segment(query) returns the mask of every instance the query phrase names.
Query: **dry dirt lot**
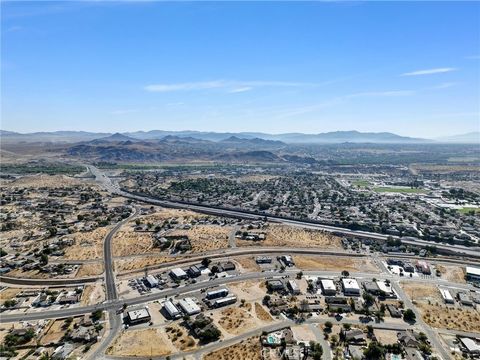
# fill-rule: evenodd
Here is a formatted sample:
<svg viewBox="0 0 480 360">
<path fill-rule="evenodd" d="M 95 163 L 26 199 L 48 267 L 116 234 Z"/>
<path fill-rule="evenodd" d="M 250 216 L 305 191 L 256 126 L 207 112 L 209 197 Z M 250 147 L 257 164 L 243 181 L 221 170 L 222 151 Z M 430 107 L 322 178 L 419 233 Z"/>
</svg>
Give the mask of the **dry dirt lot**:
<svg viewBox="0 0 480 360">
<path fill-rule="evenodd" d="M 58 188 L 65 187 L 87 185 L 85 184 L 92 185 L 89 183 L 64 175 L 52 175 L 42 174 L 38 175 L 27 175 L 19 178 L 3 185 L 11 187 L 30 188 Z"/>
<path fill-rule="evenodd" d="M 158 248 L 154 250 L 152 232 L 138 232 L 134 231 L 134 223 L 131 222 L 124 225 L 114 236 L 112 240 L 113 256 L 119 257 L 120 256 L 124 256 L 150 253 L 154 251 L 157 253 L 161 252 Z"/>
<path fill-rule="evenodd" d="M 169 235 L 178 236 L 188 236 L 192 246 L 192 253 L 201 253 L 212 250 L 228 248 L 228 242 L 229 236 L 233 228 L 229 226 L 207 225 L 196 225 L 188 230 L 175 230 L 169 233 Z"/>
<path fill-rule="evenodd" d="M 175 351 L 175 349 L 168 339 L 167 335 L 160 329 L 153 329 L 148 329 L 123 331 L 115 340 L 112 346 L 107 349 L 107 354 L 115 356 L 137 357 L 165 356 L 170 354 Z"/>
<path fill-rule="evenodd" d="M 436 286 L 422 283 L 402 282 L 401 285 L 409 298 L 413 301 L 421 301 L 442 302 L 441 294 Z"/>
<path fill-rule="evenodd" d="M 265 322 L 269 322 L 273 321 L 273 319 L 269 313 L 267 311 L 260 303 L 256 302 L 255 303 L 255 308 L 254 306 L 256 317 L 260 320 Z"/>
<path fill-rule="evenodd" d="M 266 229 L 266 239 L 263 241 L 252 242 L 254 241 L 237 240 L 238 246 L 244 246 L 259 245 L 264 246 L 279 247 L 283 246 L 288 247 L 316 247 L 324 249 L 337 249 L 341 248 L 341 242 L 340 238 L 324 232 L 313 230 L 303 229 L 291 226 L 281 225 L 274 225 L 270 224 Z"/>
<path fill-rule="evenodd" d="M 115 269 L 118 273 L 125 272 L 133 270 L 145 269 L 145 267 L 155 265 L 161 264 L 174 261 L 178 258 L 173 257 L 163 256 L 159 256 L 152 255 L 148 256 L 136 258 L 119 259 L 114 261 L 115 265 Z"/>
<path fill-rule="evenodd" d="M 16 294 L 20 293 L 22 290 L 23 289 L 15 288 L 6 288 L 0 292 L 0 304 L 2 304 L 7 300 L 13 299 L 14 298 Z"/>
<path fill-rule="evenodd" d="M 75 244 L 66 248 L 64 258 L 71 260 L 80 260 L 101 259 L 103 256 L 103 241 L 106 236 L 113 226 L 109 226 L 105 227 L 101 227 L 89 232 L 79 232 L 71 234 L 69 237 L 74 238 Z"/>
<path fill-rule="evenodd" d="M 345 270 L 352 272 L 360 271 L 365 272 L 374 272 L 378 274 L 379 270 L 371 260 L 366 258 L 337 257 L 319 256 L 305 256 L 302 255 L 298 256 L 293 256 L 296 267 L 301 269 L 308 270 L 342 271 Z"/>
<path fill-rule="evenodd" d="M 466 283 L 465 277 L 465 273 L 464 269 L 458 266 L 454 266 L 442 265 L 437 264 L 436 267 L 441 273 L 441 277 L 444 279 L 454 282 L 461 283 Z"/>
<path fill-rule="evenodd" d="M 393 344 L 397 343 L 398 340 L 396 331 L 386 330 L 374 329 L 374 333 L 380 343 L 385 344 Z"/>
<path fill-rule="evenodd" d="M 228 286 L 232 293 L 236 295 L 240 299 L 244 299 L 247 301 L 261 301 L 266 293 L 266 287 L 264 281 L 247 281 L 245 282 L 240 282 L 231 284 Z"/>
<path fill-rule="evenodd" d="M 433 327 L 471 332 L 480 332 L 480 313 L 472 308 L 455 308 L 444 305 L 431 305 L 422 301 L 417 303 L 417 307 L 421 313 L 425 322 Z"/>
<path fill-rule="evenodd" d="M 189 336 L 187 330 L 176 325 L 166 326 L 165 331 L 168 337 L 174 346 L 180 351 L 189 351 L 197 348 L 197 343 L 193 337 Z"/>
<path fill-rule="evenodd" d="M 100 303 L 105 300 L 105 294 L 103 285 L 99 283 L 100 284 L 90 285 L 86 285 L 83 292 L 81 297 L 81 301 L 80 301 L 82 305 L 90 305 Z"/>
<path fill-rule="evenodd" d="M 255 257 L 238 257 L 240 258 L 235 258 L 234 261 L 240 266 L 243 271 L 249 272 L 253 272 L 260 271 L 261 267 L 257 264 L 254 258 Z"/>
<path fill-rule="evenodd" d="M 225 331 L 231 334 L 237 335 L 241 333 L 245 332 L 257 326 L 256 320 L 251 313 L 240 308 L 236 307 L 232 307 L 224 309 L 220 313 L 220 317 L 218 323 Z"/>
<path fill-rule="evenodd" d="M 103 272 L 103 264 L 99 263 L 86 263 L 81 265 L 76 275 L 77 278 L 89 277 L 92 276 L 101 275 Z"/>
<path fill-rule="evenodd" d="M 62 329 L 65 322 L 64 320 L 52 320 L 47 326 L 45 329 L 44 336 L 41 337 L 40 342 L 41 345 L 47 345 L 51 343 L 58 343 L 60 340 L 65 334 L 66 329 Z"/>
<path fill-rule="evenodd" d="M 250 360 L 261 360 L 261 346 L 260 341 L 258 337 L 253 337 L 233 345 L 216 351 L 208 354 L 203 357 L 203 360 L 231 360 L 235 359 Z"/>
</svg>

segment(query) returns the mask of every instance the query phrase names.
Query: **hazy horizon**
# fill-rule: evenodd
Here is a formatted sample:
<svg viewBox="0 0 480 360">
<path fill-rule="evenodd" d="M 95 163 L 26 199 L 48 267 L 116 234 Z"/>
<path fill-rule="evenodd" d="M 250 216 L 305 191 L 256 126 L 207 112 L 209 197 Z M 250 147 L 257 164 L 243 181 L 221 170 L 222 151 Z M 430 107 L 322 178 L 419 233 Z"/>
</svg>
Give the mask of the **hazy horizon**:
<svg viewBox="0 0 480 360">
<path fill-rule="evenodd" d="M 479 131 L 480 127 L 480 57 L 479 2 L 394 2 L 230 3 L 146 2 L 2 2 L 2 124 L 1 129 L 23 133 L 57 131 L 124 132 L 159 130 L 171 131 L 258 132 L 276 134 L 293 132 L 311 134 L 335 131 L 390 132 L 398 135 L 430 139 Z"/>
</svg>

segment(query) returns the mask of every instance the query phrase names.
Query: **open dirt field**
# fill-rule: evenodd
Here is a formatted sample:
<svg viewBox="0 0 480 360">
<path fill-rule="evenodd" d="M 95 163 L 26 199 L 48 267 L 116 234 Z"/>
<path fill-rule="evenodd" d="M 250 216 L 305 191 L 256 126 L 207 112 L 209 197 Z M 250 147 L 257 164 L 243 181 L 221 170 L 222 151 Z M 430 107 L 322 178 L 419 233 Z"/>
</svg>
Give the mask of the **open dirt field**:
<svg viewBox="0 0 480 360">
<path fill-rule="evenodd" d="M 165 356 L 170 354 L 175 351 L 175 349 L 168 339 L 167 335 L 161 329 L 144 329 L 140 330 L 123 331 L 115 340 L 112 346 L 107 349 L 107 355 L 134 357 Z"/>
<path fill-rule="evenodd" d="M 112 228 L 112 226 L 98 228 L 90 232 L 79 232 L 71 234 L 69 237 L 74 238 L 75 244 L 66 248 L 64 258 L 71 260 L 80 260 L 101 259 L 103 256 L 103 240 Z"/>
<path fill-rule="evenodd" d="M 229 226 L 205 225 L 196 225 L 188 230 L 175 230 L 169 233 L 169 235 L 177 236 L 180 235 L 184 235 L 189 237 L 192 247 L 192 253 L 201 253 L 212 250 L 228 248 L 228 242 L 229 236 L 233 228 Z"/>
<path fill-rule="evenodd" d="M 13 299 L 14 298 L 16 294 L 20 293 L 22 290 L 23 289 L 15 288 L 5 288 L 4 290 L 0 291 L 0 304 L 2 304 L 7 300 Z"/>
<path fill-rule="evenodd" d="M 221 311 L 220 316 L 218 323 L 225 331 L 231 334 L 237 335 L 241 333 L 245 332 L 257 326 L 256 320 L 251 313 L 244 310 L 240 308 L 235 307 L 231 307 L 225 309 Z"/>
<path fill-rule="evenodd" d="M 425 301 L 438 302 L 442 303 L 442 300 L 440 292 L 437 287 L 432 285 L 424 284 L 409 282 L 402 282 L 401 285 L 408 297 L 413 301 Z"/>
<path fill-rule="evenodd" d="M 261 360 L 261 346 L 260 341 L 258 337 L 253 337 L 233 345 L 216 351 L 208 354 L 203 357 L 203 360 L 230 360 L 234 359 L 251 360 Z"/>
<path fill-rule="evenodd" d="M 117 257 L 122 256 L 150 253 L 152 252 L 159 253 L 160 249 L 154 249 L 153 242 L 152 232 L 138 232 L 134 231 L 133 223 L 128 223 L 121 228 L 114 236 L 112 240 L 113 256 Z"/>
<path fill-rule="evenodd" d="M 90 285 L 86 285 L 81 298 L 81 304 L 84 305 L 90 305 L 100 303 L 105 300 L 105 295 L 103 285 L 99 283 L 100 284 Z"/>
<path fill-rule="evenodd" d="M 59 342 L 61 338 L 65 335 L 66 330 L 62 328 L 64 324 L 64 320 L 53 320 L 46 326 L 44 336 L 41 337 L 40 342 L 41 345 L 47 345 L 50 343 L 55 343 Z"/>
<path fill-rule="evenodd" d="M 174 325 L 165 327 L 165 332 L 172 343 L 178 350 L 183 351 L 188 351 L 197 348 L 197 343 L 193 337 L 189 336 L 187 330 L 176 325 Z"/>
<path fill-rule="evenodd" d="M 480 313 L 472 308 L 455 308 L 443 305 L 431 305 L 422 301 L 416 305 L 422 314 L 424 321 L 433 327 L 471 332 L 480 332 Z"/>
<path fill-rule="evenodd" d="M 206 216 L 202 214 L 193 212 L 188 210 L 175 209 L 161 208 L 157 207 L 155 212 L 151 214 L 139 217 L 143 223 L 149 223 L 147 222 L 156 223 L 175 218 L 179 223 L 189 223 L 192 219 L 196 219 L 205 218 Z"/>
<path fill-rule="evenodd" d="M 298 341 L 302 341 L 306 342 L 315 341 L 316 343 L 316 337 L 315 335 L 308 325 L 302 325 L 298 326 L 295 326 L 291 327 L 291 329 L 294 335 L 294 338 Z"/>
<path fill-rule="evenodd" d="M 255 245 L 260 246 L 269 246 L 302 247 L 316 247 L 326 249 L 337 249 L 341 248 L 341 242 L 339 238 L 330 234 L 319 231 L 297 228 L 297 227 L 281 225 L 274 225 L 270 224 L 266 229 L 266 239 L 263 241 L 257 241 L 257 242 L 242 240 L 237 240 L 238 246 L 251 246 Z"/>
<path fill-rule="evenodd" d="M 76 277 L 79 278 L 92 276 L 101 275 L 103 272 L 103 264 L 99 263 L 86 263 L 81 265 L 77 273 L 76 272 Z"/>
<path fill-rule="evenodd" d="M 249 272 L 254 272 L 262 270 L 255 260 L 254 257 L 239 257 L 234 260 L 243 270 Z"/>
<path fill-rule="evenodd" d="M 266 293 L 265 281 L 247 281 L 245 282 L 240 282 L 231 284 L 228 286 L 232 293 L 236 295 L 240 299 L 244 299 L 247 301 L 261 301 Z"/>
<path fill-rule="evenodd" d="M 374 333 L 380 343 L 385 344 L 393 344 L 397 343 L 398 340 L 397 335 L 397 331 L 376 329 L 375 328 Z"/>
<path fill-rule="evenodd" d="M 437 263 L 436 267 L 441 273 L 441 277 L 444 279 L 454 282 L 461 283 L 466 283 L 464 269 L 458 266 L 456 266 L 438 265 Z"/>
<path fill-rule="evenodd" d="M 15 180 L 8 183 L 3 183 L 3 185 L 11 187 L 30 188 L 59 188 L 64 187 L 85 185 L 87 184 L 92 185 L 84 181 L 67 176 L 63 175 L 52 175 L 40 174 L 38 175 L 29 175 L 21 177 Z"/>
<path fill-rule="evenodd" d="M 293 256 L 296 267 L 306 270 L 341 271 L 346 270 L 352 272 L 360 271 L 365 272 L 374 272 L 378 274 L 379 270 L 370 259 L 364 258 L 336 257 L 334 258 L 326 256 L 305 256 L 301 255 L 299 256 Z"/>
<path fill-rule="evenodd" d="M 132 270 L 144 269 L 145 267 L 160 264 L 165 263 L 176 260 L 176 257 L 159 256 L 151 255 L 153 256 L 148 256 L 137 258 L 124 259 L 114 260 L 115 268 L 118 273 L 124 272 Z"/>
<path fill-rule="evenodd" d="M 273 321 L 273 319 L 269 313 L 267 311 L 260 303 L 256 302 L 255 303 L 255 308 L 254 306 L 255 312 L 255 314 L 258 319 L 265 322 L 269 322 Z"/>
</svg>

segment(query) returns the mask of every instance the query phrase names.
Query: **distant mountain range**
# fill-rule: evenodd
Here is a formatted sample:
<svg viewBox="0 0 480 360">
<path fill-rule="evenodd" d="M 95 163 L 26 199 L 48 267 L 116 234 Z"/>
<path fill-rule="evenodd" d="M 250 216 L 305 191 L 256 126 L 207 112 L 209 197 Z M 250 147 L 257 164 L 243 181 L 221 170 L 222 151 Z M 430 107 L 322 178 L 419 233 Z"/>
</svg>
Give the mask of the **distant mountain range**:
<svg viewBox="0 0 480 360">
<path fill-rule="evenodd" d="M 313 134 L 295 133 L 273 134 L 250 132 L 229 133 L 192 131 L 165 131 L 159 130 L 118 133 L 98 133 L 79 131 L 61 131 L 51 132 L 19 133 L 1 130 L 0 135 L 3 140 L 10 140 L 30 142 L 47 142 L 72 143 L 96 140 L 103 142 L 108 142 L 150 140 L 159 140 L 178 141 L 183 138 L 229 143 L 233 143 L 250 139 L 260 145 L 274 145 L 310 143 L 314 144 L 357 143 L 377 143 L 381 144 L 396 143 L 429 143 L 435 140 L 401 136 L 393 133 L 383 132 L 378 133 L 353 131 L 339 131 Z M 472 142 L 478 142 L 478 132 L 457 136 L 455 140 L 435 139 L 439 141 Z M 476 137 L 471 134 L 477 134 L 476 139 L 470 140 Z"/>
<path fill-rule="evenodd" d="M 457 143 L 476 143 L 480 144 L 480 131 L 476 131 L 478 132 L 473 132 L 462 134 L 443 137 L 436 138 L 435 140 L 440 141 L 438 142 Z"/>
</svg>

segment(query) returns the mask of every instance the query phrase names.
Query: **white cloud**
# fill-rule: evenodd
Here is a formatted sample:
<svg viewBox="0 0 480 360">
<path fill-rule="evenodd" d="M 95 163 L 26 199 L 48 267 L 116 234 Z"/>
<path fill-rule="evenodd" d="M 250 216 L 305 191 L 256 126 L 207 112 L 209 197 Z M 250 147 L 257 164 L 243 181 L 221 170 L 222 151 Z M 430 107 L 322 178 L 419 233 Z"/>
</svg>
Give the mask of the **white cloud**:
<svg viewBox="0 0 480 360">
<path fill-rule="evenodd" d="M 401 76 L 414 76 L 427 75 L 445 73 L 455 71 L 458 69 L 454 68 L 446 67 L 448 68 L 437 68 L 421 70 L 414 71 L 401 74 Z"/>
<path fill-rule="evenodd" d="M 153 84 L 145 86 L 144 90 L 151 92 L 164 92 L 187 91 L 197 91 L 215 89 L 227 89 L 227 91 L 232 93 L 248 91 L 258 87 L 308 87 L 319 86 L 320 84 L 296 82 L 274 81 L 247 81 L 225 80 L 215 80 L 213 81 L 180 83 L 158 84 Z"/>
</svg>

